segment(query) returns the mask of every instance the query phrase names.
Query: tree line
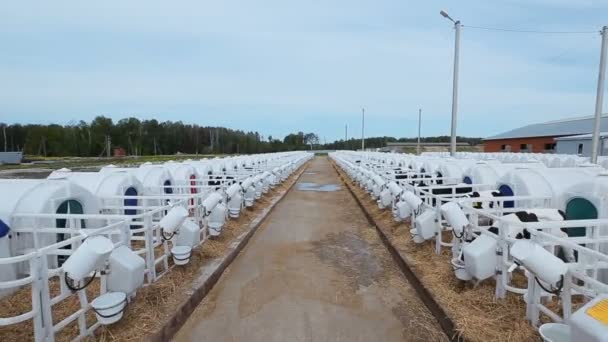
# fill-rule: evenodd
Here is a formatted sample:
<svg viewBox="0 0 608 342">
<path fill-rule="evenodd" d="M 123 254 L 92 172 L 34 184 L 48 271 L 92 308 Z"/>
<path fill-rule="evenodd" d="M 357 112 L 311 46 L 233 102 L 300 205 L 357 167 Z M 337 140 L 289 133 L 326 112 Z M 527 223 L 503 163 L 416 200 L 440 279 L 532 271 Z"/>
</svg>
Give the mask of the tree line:
<svg viewBox="0 0 608 342">
<path fill-rule="evenodd" d="M 271 136 L 264 137 L 258 132 L 229 129 L 222 127 L 211 127 L 174 121 L 141 120 L 131 117 L 114 122 L 110 117 L 98 116 L 89 123 L 84 121 L 65 125 L 51 124 L 47 125 L 37 124 L 8 124 L 0 123 L 0 149 L 7 151 L 21 151 L 26 155 L 95 157 L 107 155 L 115 148 L 123 148 L 128 155 L 154 155 L 183 153 L 188 154 L 245 154 L 314 149 L 360 149 L 360 139 L 341 140 L 326 144 L 319 144 L 319 137 L 314 133 L 299 132 L 290 134 L 281 139 L 277 139 Z M 366 147 L 373 148 L 385 146 L 386 142 L 405 141 L 416 141 L 412 138 L 372 137 L 366 139 Z M 424 142 L 444 142 L 450 139 L 446 137 L 423 138 Z M 480 143 L 480 138 L 462 138 L 458 141 L 466 141 L 472 144 Z"/>
<path fill-rule="evenodd" d="M 37 124 L 9 124 L 0 123 L 0 149 L 7 151 L 20 151 L 28 155 L 55 156 L 71 156 L 94 157 L 106 155 L 115 148 L 123 148 L 128 155 L 154 155 L 184 153 L 189 154 L 247 154 L 307 149 L 312 144 L 318 143 L 318 137 L 313 133 L 300 132 L 288 135 L 282 141 L 271 136 L 265 137 L 258 132 L 235 130 L 222 127 L 211 127 L 174 121 L 141 120 L 131 117 L 114 122 L 110 117 L 98 116 L 89 123 L 82 121 L 65 125 L 51 124 L 47 125 Z"/>
</svg>

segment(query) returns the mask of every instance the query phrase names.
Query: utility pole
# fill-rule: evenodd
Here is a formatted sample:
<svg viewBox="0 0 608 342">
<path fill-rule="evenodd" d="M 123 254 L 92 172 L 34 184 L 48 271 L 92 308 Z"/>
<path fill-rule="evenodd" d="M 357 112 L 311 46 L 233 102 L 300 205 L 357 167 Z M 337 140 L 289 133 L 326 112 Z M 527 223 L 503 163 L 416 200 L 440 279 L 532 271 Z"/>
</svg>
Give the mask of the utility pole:
<svg viewBox="0 0 608 342">
<path fill-rule="evenodd" d="M 421 115 L 422 109 L 419 109 L 418 131 L 417 148 L 417 155 L 420 155 L 421 151 L 421 144 L 420 146 L 421 138 Z"/>
<path fill-rule="evenodd" d="M 46 140 L 46 136 L 42 136 L 42 148 L 44 157 L 47 157 Z"/>
<path fill-rule="evenodd" d="M 198 157 L 199 138 L 198 126 L 197 128 L 196 126 L 195 131 L 196 137 L 195 141 L 196 147 L 195 146 L 196 152 L 196 156 Z"/>
<path fill-rule="evenodd" d="M 7 152 L 7 144 L 6 129 L 6 125 L 3 125 L 3 130 L 4 146 L 4 152 Z"/>
<path fill-rule="evenodd" d="M 461 21 L 452 19 L 444 10 L 440 12 L 441 15 L 454 23 L 455 35 L 454 63 L 453 76 L 453 90 L 452 107 L 451 130 L 450 152 L 451 156 L 455 156 L 456 150 L 456 141 L 457 119 L 458 97 L 458 89 L 459 67 L 459 57 L 460 41 Z"/>
<path fill-rule="evenodd" d="M 365 136 L 364 132 L 365 122 L 365 110 L 366 109 L 362 108 L 362 131 L 361 146 L 361 150 L 364 151 L 365 149 Z"/>
<path fill-rule="evenodd" d="M 108 158 L 112 157 L 111 156 L 111 139 L 109 135 L 106 135 L 106 153 Z"/>
<path fill-rule="evenodd" d="M 451 136 L 450 153 L 452 157 L 456 155 L 456 141 L 458 100 L 458 91 L 459 69 L 459 59 L 460 37 L 461 24 L 460 21 L 455 21 L 455 42 L 454 63 L 453 86 L 452 113 L 451 132 Z"/>
<path fill-rule="evenodd" d="M 345 124 L 345 132 L 344 149 L 347 150 L 348 148 L 348 124 Z"/>
<path fill-rule="evenodd" d="M 345 143 L 348 139 L 348 124 L 346 124 L 345 127 Z"/>
<path fill-rule="evenodd" d="M 603 104 L 606 62 L 606 57 L 608 46 L 608 26 L 603 26 L 601 33 L 602 38 L 599 70 L 595 108 L 595 118 L 593 130 L 591 161 L 593 163 L 597 163 L 599 143 Z"/>
</svg>

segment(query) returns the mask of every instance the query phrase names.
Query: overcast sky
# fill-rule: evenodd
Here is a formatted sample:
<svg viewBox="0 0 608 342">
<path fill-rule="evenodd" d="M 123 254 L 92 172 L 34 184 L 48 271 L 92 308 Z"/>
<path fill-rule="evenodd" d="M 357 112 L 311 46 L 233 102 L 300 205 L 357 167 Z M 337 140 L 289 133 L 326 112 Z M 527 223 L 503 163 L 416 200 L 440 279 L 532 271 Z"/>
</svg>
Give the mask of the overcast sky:
<svg viewBox="0 0 608 342">
<path fill-rule="evenodd" d="M 348 0 L 164 1 L 5 1 L 0 8 L 0 121 L 12 123 L 66 123 L 104 115 L 117 119 L 132 116 L 253 130 L 277 137 L 299 130 L 315 132 L 328 141 L 344 137 L 344 125 L 349 124 L 349 135 L 360 136 L 360 107 L 366 107 L 366 135 L 416 136 L 417 108 L 423 107 L 423 135 L 449 134 L 453 47 L 453 25 L 438 14 L 442 8 L 465 24 L 462 32 L 459 135 L 487 136 L 526 124 L 593 113 L 600 47 L 599 33 L 557 35 L 512 33 L 474 29 L 466 25 L 552 31 L 599 31 L 602 25 L 608 25 L 608 1 L 583 0 L 435 1 Z"/>
</svg>

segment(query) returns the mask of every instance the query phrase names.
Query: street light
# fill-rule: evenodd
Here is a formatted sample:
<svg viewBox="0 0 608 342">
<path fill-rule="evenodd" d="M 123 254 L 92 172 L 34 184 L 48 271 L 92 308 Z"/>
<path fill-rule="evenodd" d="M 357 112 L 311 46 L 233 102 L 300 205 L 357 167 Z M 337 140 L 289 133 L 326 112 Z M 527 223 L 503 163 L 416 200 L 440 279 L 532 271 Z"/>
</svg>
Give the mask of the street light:
<svg viewBox="0 0 608 342">
<path fill-rule="evenodd" d="M 452 110 L 451 131 L 450 152 L 451 156 L 455 156 L 456 150 L 456 135 L 457 121 L 458 87 L 459 63 L 459 56 L 460 34 L 461 24 L 459 20 L 455 20 L 450 17 L 443 9 L 440 13 L 442 16 L 454 23 L 455 33 L 454 65 L 453 76 L 453 87 Z"/>
<path fill-rule="evenodd" d="M 448 13 L 442 10 L 441 9 L 440 13 L 442 16 L 448 19 L 453 22 L 455 22 L 448 14 Z"/>
</svg>

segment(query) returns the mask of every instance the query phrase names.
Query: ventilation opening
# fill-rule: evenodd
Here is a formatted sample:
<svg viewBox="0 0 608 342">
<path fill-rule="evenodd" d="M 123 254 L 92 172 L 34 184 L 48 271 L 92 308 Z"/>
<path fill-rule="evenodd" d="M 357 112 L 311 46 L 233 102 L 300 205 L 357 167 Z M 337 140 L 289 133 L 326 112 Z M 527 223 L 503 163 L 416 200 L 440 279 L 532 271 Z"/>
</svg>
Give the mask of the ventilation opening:
<svg viewBox="0 0 608 342">
<path fill-rule="evenodd" d="M 196 182 L 196 176 L 194 175 L 190 175 L 189 180 L 190 178 L 191 192 L 193 194 L 197 193 Z"/>
<path fill-rule="evenodd" d="M 84 213 L 82 204 L 75 200 L 66 200 L 60 204 L 56 212 L 58 214 L 82 214 Z M 67 219 L 56 219 L 56 228 L 66 228 L 68 221 Z M 68 256 L 63 255 L 59 255 L 57 258 L 58 266 L 60 266 L 67 260 Z M 57 234 L 57 242 L 60 242 L 69 238 L 71 236 L 68 234 Z M 80 223 L 80 228 L 86 228 L 85 221 L 83 218 Z M 71 249 L 71 245 L 62 247 L 62 249 Z"/>
<path fill-rule="evenodd" d="M 9 234 L 10 230 L 10 227 L 4 222 L 0 219 L 0 238 L 2 238 Z"/>
<path fill-rule="evenodd" d="M 501 196 L 506 197 L 514 196 L 514 192 L 513 191 L 509 186 L 505 185 L 501 185 L 498 189 L 501 194 Z M 514 201 L 506 201 L 504 202 L 503 203 L 503 207 L 506 208 L 513 208 L 514 206 Z"/>
<path fill-rule="evenodd" d="M 565 214 L 567 220 L 574 220 L 597 219 L 598 217 L 598 213 L 596 208 L 591 202 L 586 199 L 582 198 L 574 198 L 567 203 L 566 208 Z M 586 227 L 567 228 L 567 232 L 569 236 L 579 237 L 586 236 Z"/>
<path fill-rule="evenodd" d="M 197 193 L 196 182 L 196 176 L 194 175 L 190 175 L 189 179 L 190 179 L 191 190 L 191 194 L 195 194 Z M 190 200 L 190 204 L 193 205 L 194 205 L 194 198 Z"/>
<path fill-rule="evenodd" d="M 164 188 L 164 193 L 167 194 L 172 194 L 173 192 L 173 190 L 171 186 L 172 184 L 170 180 L 166 180 L 163 184 Z"/>
<path fill-rule="evenodd" d="M 473 184 L 472 181 L 472 179 L 470 177 L 466 176 L 463 179 L 463 183 L 468 184 Z"/>
<path fill-rule="evenodd" d="M 138 199 L 134 198 L 125 198 L 123 204 L 126 207 L 134 207 L 138 205 Z M 129 187 L 125 192 L 124 196 L 137 196 L 138 194 L 137 190 L 133 187 Z M 125 209 L 124 214 L 127 215 L 135 215 L 137 210 L 135 209 Z"/>
<path fill-rule="evenodd" d="M 437 172 L 437 176 L 438 178 L 442 178 L 443 176 L 441 172 Z M 443 183 L 443 180 L 437 180 L 437 184 L 440 185 L 444 184 Z"/>
</svg>

